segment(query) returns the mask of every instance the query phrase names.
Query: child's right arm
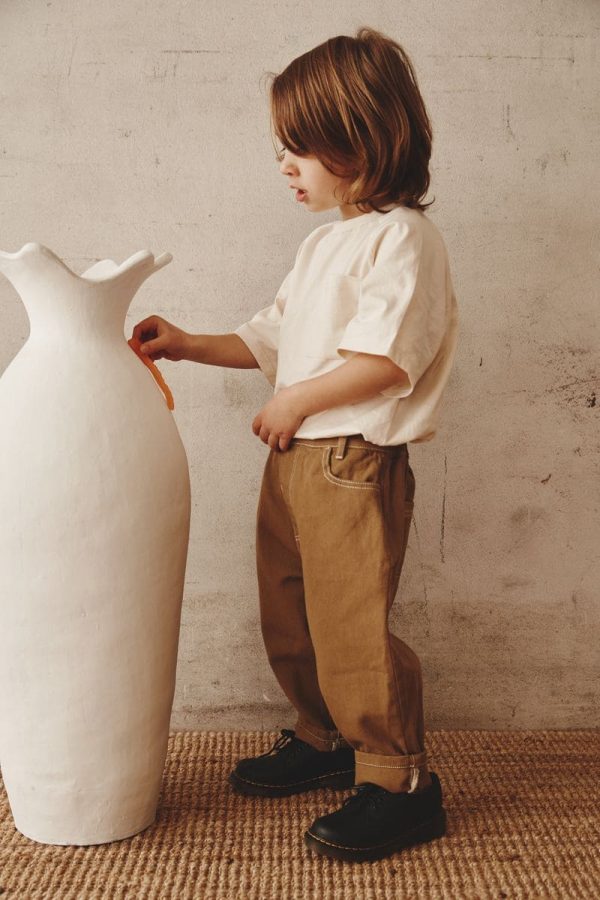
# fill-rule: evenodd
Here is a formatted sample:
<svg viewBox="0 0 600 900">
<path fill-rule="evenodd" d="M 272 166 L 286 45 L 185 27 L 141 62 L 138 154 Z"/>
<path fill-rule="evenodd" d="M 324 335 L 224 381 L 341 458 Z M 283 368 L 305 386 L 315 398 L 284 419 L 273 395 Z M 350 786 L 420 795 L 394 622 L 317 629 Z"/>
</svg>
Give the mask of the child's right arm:
<svg viewBox="0 0 600 900">
<path fill-rule="evenodd" d="M 187 360 L 213 365 L 238 368 L 258 368 L 258 362 L 243 340 L 236 333 L 218 334 L 189 334 L 161 317 L 153 315 L 137 323 L 133 330 L 132 337 L 138 337 L 142 342 L 141 351 L 154 360 L 166 358 L 172 361 Z"/>
</svg>

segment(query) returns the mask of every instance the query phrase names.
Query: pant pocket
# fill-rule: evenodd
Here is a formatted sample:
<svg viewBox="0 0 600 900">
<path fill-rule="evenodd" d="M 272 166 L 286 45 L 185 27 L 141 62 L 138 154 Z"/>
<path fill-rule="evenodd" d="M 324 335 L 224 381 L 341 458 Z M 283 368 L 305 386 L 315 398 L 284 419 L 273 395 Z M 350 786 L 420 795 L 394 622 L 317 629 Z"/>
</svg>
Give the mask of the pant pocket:
<svg viewBox="0 0 600 900">
<path fill-rule="evenodd" d="M 348 447 L 342 459 L 337 459 L 334 455 L 335 447 L 327 446 L 323 450 L 322 463 L 323 473 L 326 480 L 343 488 L 351 489 L 380 490 L 381 486 L 382 454 L 376 451 L 360 447 Z"/>
</svg>

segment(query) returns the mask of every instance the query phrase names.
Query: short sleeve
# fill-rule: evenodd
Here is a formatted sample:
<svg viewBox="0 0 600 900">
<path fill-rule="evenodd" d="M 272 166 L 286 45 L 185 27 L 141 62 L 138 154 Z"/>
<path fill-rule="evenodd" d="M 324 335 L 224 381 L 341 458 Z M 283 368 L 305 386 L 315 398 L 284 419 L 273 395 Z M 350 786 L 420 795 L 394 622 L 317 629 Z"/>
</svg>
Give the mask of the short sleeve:
<svg viewBox="0 0 600 900">
<path fill-rule="evenodd" d="M 277 367 L 280 326 L 292 276 L 293 268 L 286 275 L 278 291 L 274 302 L 260 310 L 247 322 L 235 329 L 233 333 L 237 334 L 246 344 L 256 359 L 265 376 L 271 384 L 275 386 Z"/>
<path fill-rule="evenodd" d="M 376 249 L 371 269 L 361 279 L 357 311 L 346 327 L 337 347 L 339 355 L 350 357 L 359 352 L 387 356 L 406 373 L 400 382 L 380 392 L 385 396 L 401 398 L 411 394 L 420 377 L 432 362 L 443 340 L 445 321 L 443 306 L 428 285 L 421 270 L 424 254 L 423 229 L 408 222 L 394 222 L 385 229 Z"/>
</svg>

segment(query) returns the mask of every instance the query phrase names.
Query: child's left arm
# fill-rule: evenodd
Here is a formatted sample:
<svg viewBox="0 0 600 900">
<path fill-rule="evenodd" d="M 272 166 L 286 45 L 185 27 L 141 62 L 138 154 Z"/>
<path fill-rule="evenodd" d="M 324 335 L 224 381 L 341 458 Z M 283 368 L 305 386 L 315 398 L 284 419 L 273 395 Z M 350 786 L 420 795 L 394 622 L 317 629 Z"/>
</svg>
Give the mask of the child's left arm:
<svg viewBox="0 0 600 900">
<path fill-rule="evenodd" d="M 390 359 L 384 356 L 359 352 L 350 359 L 332 371 L 319 376 L 296 383 L 279 391 L 256 416 L 252 424 L 253 432 L 273 449 L 287 450 L 292 438 L 305 417 L 339 405 L 359 402 L 376 395 L 381 391 L 406 381 L 407 374 Z"/>
</svg>

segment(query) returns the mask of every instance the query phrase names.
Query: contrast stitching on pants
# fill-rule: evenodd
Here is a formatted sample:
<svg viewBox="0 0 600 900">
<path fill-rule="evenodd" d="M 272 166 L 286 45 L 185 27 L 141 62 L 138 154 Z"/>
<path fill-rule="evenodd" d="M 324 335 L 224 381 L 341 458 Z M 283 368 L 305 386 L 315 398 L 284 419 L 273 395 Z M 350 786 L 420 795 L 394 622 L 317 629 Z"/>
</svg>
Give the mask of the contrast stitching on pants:
<svg viewBox="0 0 600 900">
<path fill-rule="evenodd" d="M 283 485 L 281 477 L 281 467 L 277 466 L 277 479 L 279 484 L 282 497 L 285 504 L 285 497 Z M 272 448 L 271 448 L 268 462 L 271 461 L 273 465 L 276 458 L 277 458 Z"/>
<path fill-rule="evenodd" d="M 320 444 L 312 443 L 308 441 L 304 440 L 296 439 L 294 443 L 302 444 L 304 446 L 308 446 L 322 449 L 329 446 L 333 447 L 338 445 L 336 444 Z"/>
<path fill-rule="evenodd" d="M 297 452 L 294 457 L 291 470 L 290 475 L 288 482 L 288 488 L 289 510 L 294 529 L 294 536 L 299 535 L 299 530 L 296 534 L 295 529 L 297 528 L 297 524 L 292 505 L 292 486 L 296 465 L 298 458 L 299 454 Z"/>
<path fill-rule="evenodd" d="M 410 765 L 414 764 L 414 760 L 417 759 L 426 760 L 428 756 L 427 750 L 409 753 L 401 753 L 387 754 L 377 751 L 369 751 L 357 750 L 356 753 L 369 758 L 387 758 L 397 761 L 401 759 L 406 760 L 410 760 Z"/>
<path fill-rule="evenodd" d="M 406 735 L 406 730 L 405 711 L 402 703 L 399 686 L 398 677 L 396 670 L 394 659 L 394 655 L 391 640 L 391 634 L 388 626 L 387 631 L 387 640 L 388 650 L 395 688 L 400 721 L 403 735 Z M 391 593 L 392 575 L 394 570 L 391 565 L 388 570 L 387 591 L 387 609 L 389 610 L 391 606 Z"/>
<path fill-rule="evenodd" d="M 348 442 L 346 449 L 350 448 L 359 449 L 364 449 L 374 453 L 389 454 L 396 450 L 397 445 L 390 445 L 389 451 L 382 447 L 371 447 L 356 443 Z M 296 439 L 292 442 L 294 443 L 316 448 L 324 449 L 337 447 L 337 443 L 327 444 L 316 444 L 303 439 Z"/>
<path fill-rule="evenodd" d="M 335 743 L 342 735 L 337 731 L 338 737 L 336 738 L 323 738 L 318 735 L 301 723 L 299 727 L 314 737 L 322 742 L 327 743 Z"/>
<path fill-rule="evenodd" d="M 322 467 L 325 478 L 331 483 L 356 489 L 372 489 L 379 490 L 381 486 L 377 483 L 369 482 L 354 482 L 350 480 L 341 479 L 329 472 L 328 468 L 332 447 L 325 447 L 322 459 Z"/>
<path fill-rule="evenodd" d="M 398 683 L 398 675 L 394 661 L 394 653 L 392 649 L 392 636 L 388 627 L 387 638 L 388 652 L 390 655 L 390 663 L 396 689 L 396 700 L 398 704 L 398 710 L 400 717 L 400 723 L 402 730 L 402 734 L 406 735 L 406 724 L 405 715 L 406 711 L 403 707 L 400 695 L 400 687 Z M 412 773 L 410 779 L 409 794 L 416 790 L 419 782 L 419 770 L 425 763 L 415 764 L 415 753 L 410 753 L 410 765 L 406 766 L 390 766 L 380 765 L 376 763 L 365 763 L 365 765 L 391 769 L 399 768 L 402 769 L 410 769 Z M 391 604 L 391 590 L 393 566 L 388 569 L 387 596 L 387 607 L 389 611 Z M 427 758 L 426 751 L 422 751 L 426 762 Z"/>
<path fill-rule="evenodd" d="M 298 457 L 298 454 L 295 453 L 289 480 L 288 484 L 290 504 L 291 506 L 291 487 L 293 478 Z"/>
<path fill-rule="evenodd" d="M 396 769 L 406 769 L 421 768 L 427 764 L 427 759 L 421 763 L 402 765 L 397 766 L 391 765 L 370 763 L 366 762 L 362 762 L 361 760 L 356 760 L 356 767 L 365 766 L 381 768 Z"/>
</svg>

